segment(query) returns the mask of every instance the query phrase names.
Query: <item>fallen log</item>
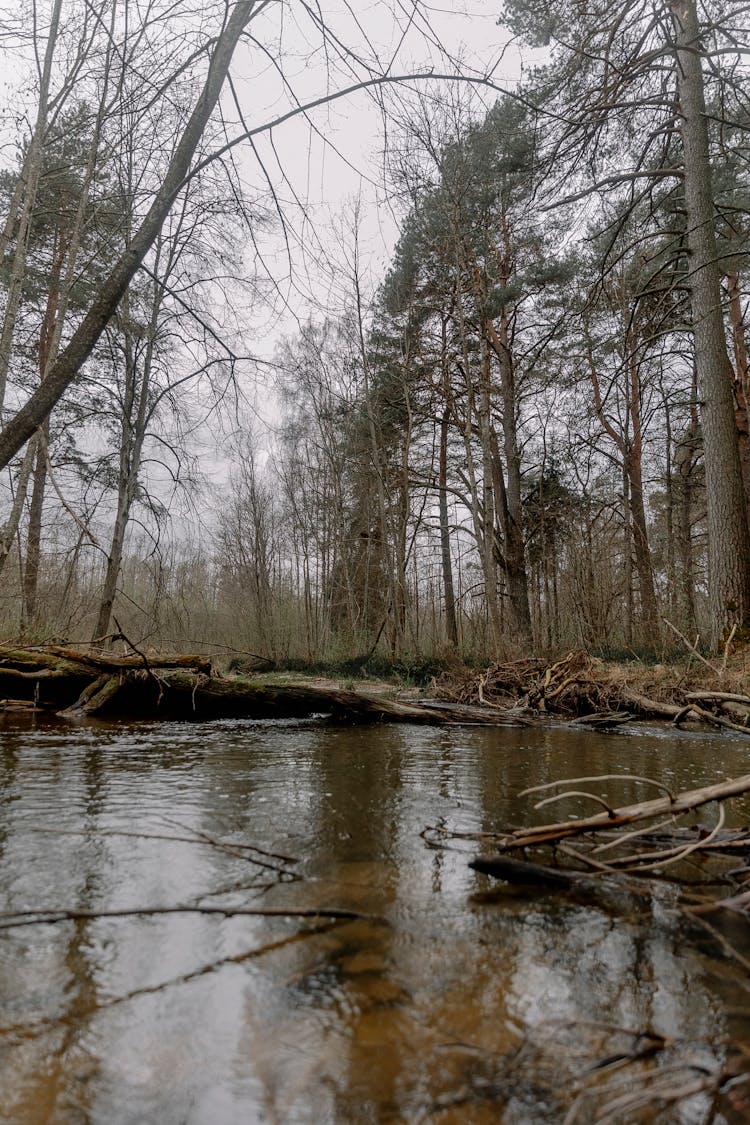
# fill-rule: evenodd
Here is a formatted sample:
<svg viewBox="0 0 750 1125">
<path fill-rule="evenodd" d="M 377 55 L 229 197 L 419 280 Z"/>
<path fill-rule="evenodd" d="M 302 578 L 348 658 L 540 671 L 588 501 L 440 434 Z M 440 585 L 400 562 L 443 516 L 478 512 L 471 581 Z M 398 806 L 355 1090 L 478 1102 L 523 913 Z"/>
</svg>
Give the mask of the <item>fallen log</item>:
<svg viewBox="0 0 750 1125">
<path fill-rule="evenodd" d="M 39 707 L 53 709 L 66 718 L 99 715 L 201 719 L 228 717 L 273 718 L 300 718 L 323 713 L 337 721 L 354 723 L 397 722 L 426 724 L 475 723 L 498 726 L 528 726 L 529 719 L 492 708 L 460 707 L 439 703 L 425 704 L 389 699 L 383 695 L 303 682 L 274 682 L 261 679 L 229 678 L 214 673 L 210 659 L 192 654 L 179 656 L 144 653 L 125 655 L 75 650 L 65 646 L 48 646 L 43 649 L 0 648 L 0 688 L 9 687 L 8 696 L 25 696 Z"/>
<path fill-rule="evenodd" d="M 521 726 L 536 726 L 536 720 L 523 712 L 518 708 L 499 708 L 494 705 L 475 706 L 432 699 L 415 700 L 412 705 L 425 712 L 438 713 L 446 717 L 440 721 L 462 723 L 478 723 L 482 725 Z"/>
<path fill-rule="evenodd" d="M 55 709 L 68 717 L 113 714 L 147 717 L 209 718 L 220 717 L 302 717 L 323 712 L 345 722 L 390 722 L 527 726 L 547 715 L 605 730 L 635 719 L 669 719 L 678 726 L 686 718 L 750 735 L 746 714 L 718 713 L 742 706 L 749 697 L 717 692 L 676 693 L 676 703 L 656 700 L 599 674 L 598 665 L 584 653 L 572 652 L 552 666 L 535 659 L 490 668 L 458 691 L 459 698 L 404 702 L 365 691 L 353 691 L 307 682 L 278 682 L 258 677 L 223 677 L 215 671 L 209 657 L 196 654 L 177 655 L 140 651 L 120 633 L 116 637 L 131 649 L 125 653 L 54 645 L 24 648 L 0 647 L 0 696 L 32 699 L 41 709 Z"/>
<path fill-rule="evenodd" d="M 709 725 L 727 729 L 746 734 L 750 733 L 750 728 L 746 723 L 740 724 L 732 721 L 722 716 L 698 706 L 694 701 L 685 709 L 694 714 Z"/>
<path fill-rule="evenodd" d="M 95 715 L 106 709 L 120 690 L 122 686 L 122 680 L 120 676 L 105 673 L 87 686 L 76 701 L 70 706 L 58 713 L 62 716 L 89 715 Z"/>
<path fill-rule="evenodd" d="M 69 664 L 80 665 L 88 669 L 98 669 L 111 672 L 145 669 L 187 669 L 208 675 L 214 674 L 210 658 L 195 654 L 171 655 L 147 655 L 139 652 L 129 655 L 122 655 L 114 653 L 104 654 L 98 651 L 83 652 L 63 646 L 50 645 L 45 647 L 44 654 L 48 661 L 61 660 Z M 23 652 L 36 653 L 37 649 L 23 650 Z"/>
<path fill-rule="evenodd" d="M 263 718 L 283 718 L 306 717 L 317 714 L 329 714 L 338 721 L 353 722 L 401 722 L 423 724 L 479 723 L 504 726 L 527 725 L 528 720 L 492 710 L 479 708 L 462 708 L 458 711 L 441 705 L 409 703 L 363 692 L 299 682 L 279 683 L 209 678 L 173 670 L 164 672 L 158 677 L 162 698 L 157 706 L 166 712 L 179 702 L 181 710 L 196 717 L 212 717 L 219 714 Z"/>
<path fill-rule="evenodd" d="M 40 708 L 55 708 L 69 705 L 80 693 L 97 673 L 79 662 L 66 659 L 51 654 L 30 649 L 6 647 L 0 647 L 0 693 L 33 701 Z"/>
<path fill-rule="evenodd" d="M 511 858 L 499 855 L 477 857 L 469 862 L 468 866 L 472 869 L 516 885 L 528 886 L 551 887 L 558 889 L 567 889 L 577 884 L 585 877 L 578 873 Z"/>
<path fill-rule="evenodd" d="M 674 815 L 693 810 L 714 801 L 721 801 L 750 791 L 750 775 L 744 775 L 738 778 L 697 789 L 617 808 L 612 808 L 592 816 L 517 830 L 500 839 L 498 844 L 505 849 L 517 849 L 544 843 L 548 844 L 574 836 L 578 836 L 608 828 L 615 828 L 669 814 Z"/>
<path fill-rule="evenodd" d="M 685 693 L 685 698 L 688 702 L 692 701 L 703 702 L 717 702 L 721 703 L 726 702 L 744 704 L 750 707 L 750 697 L 746 695 L 734 693 L 713 691 L 694 691 Z"/>
<path fill-rule="evenodd" d="M 628 704 L 644 716 L 651 717 L 674 719 L 684 711 L 684 707 L 673 704 L 655 700 L 639 693 L 625 686 L 618 688 L 619 699 Z"/>
</svg>

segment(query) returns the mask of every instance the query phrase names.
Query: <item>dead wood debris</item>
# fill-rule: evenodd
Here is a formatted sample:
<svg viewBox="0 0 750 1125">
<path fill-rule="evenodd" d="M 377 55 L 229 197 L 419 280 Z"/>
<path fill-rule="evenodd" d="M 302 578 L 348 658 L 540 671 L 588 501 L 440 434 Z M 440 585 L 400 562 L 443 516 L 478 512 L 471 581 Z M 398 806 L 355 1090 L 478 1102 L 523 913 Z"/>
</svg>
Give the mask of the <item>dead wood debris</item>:
<svg viewBox="0 0 750 1125">
<path fill-rule="evenodd" d="M 301 717 L 325 712 L 345 722 L 480 723 L 499 726 L 526 725 L 553 717 L 603 731 L 637 719 L 697 723 L 750 735 L 750 693 L 743 692 L 746 676 L 728 683 L 723 667 L 712 670 L 718 683 L 670 682 L 663 666 L 646 675 L 635 688 L 626 668 L 605 664 L 579 649 L 552 663 L 538 657 L 497 664 L 483 670 L 455 669 L 435 682 L 435 699 L 410 701 L 308 682 L 276 682 L 254 677 L 234 678 L 218 674 L 207 657 L 196 654 L 179 655 L 144 652 L 127 641 L 130 651 L 121 653 L 91 649 L 86 651 L 55 645 L 24 648 L 0 647 L 0 697 L 7 692 L 8 700 L 0 709 L 17 711 L 30 704 L 71 717 L 118 713 L 155 717 Z"/>
<path fill-rule="evenodd" d="M 474 841 L 484 853 L 470 860 L 470 868 L 505 883 L 511 893 L 568 896 L 576 904 L 582 898 L 615 913 L 630 914 L 634 902 L 659 900 L 661 912 L 681 920 L 683 938 L 707 937 L 718 952 L 736 963 L 745 975 L 750 971 L 750 962 L 744 952 L 750 933 L 750 826 L 727 828 L 725 808 L 730 798 L 750 794 L 750 774 L 689 791 L 673 792 L 661 781 L 629 773 L 570 778 L 533 787 L 518 795 L 536 797 L 535 809 L 547 807 L 551 800 L 595 805 L 594 814 L 552 823 L 510 828 L 501 833 L 453 831 L 441 826 L 427 827 L 421 835 L 429 847 L 465 847 Z M 599 1050 L 581 1051 L 580 1026 L 574 1037 L 578 1057 L 589 1055 L 589 1065 L 568 1078 L 558 1092 L 572 1099 L 559 1116 L 564 1125 L 654 1120 L 656 1114 L 707 1098 L 716 1106 L 750 1111 L 750 1051 L 745 1044 L 729 1039 L 716 1043 L 670 1040 L 646 1028 L 631 1030 L 592 1025 L 592 1031 L 605 1032 Z M 611 793 L 624 783 L 656 789 L 659 795 L 635 804 L 621 804 Z M 709 804 L 717 810 L 712 825 L 679 825 L 680 819 Z M 475 905 L 498 902 L 497 891 L 473 895 Z"/>
<path fill-rule="evenodd" d="M 627 674 L 618 667 L 608 666 L 581 650 L 574 650 L 553 664 L 534 658 L 496 664 L 482 671 L 470 669 L 445 675 L 435 682 L 436 698 L 462 705 L 482 705 L 519 714 L 530 713 L 569 718 L 578 723 L 601 729 L 611 728 L 634 719 L 671 720 L 677 727 L 686 722 L 699 722 L 718 728 L 750 734 L 750 695 L 740 691 L 690 689 L 682 683 L 663 683 L 656 674 L 646 691 L 637 689 L 628 682 Z"/>
<path fill-rule="evenodd" d="M 230 717 L 275 718 L 299 718 L 327 714 L 338 721 L 352 723 L 395 722 L 423 724 L 478 723 L 497 726 L 528 725 L 530 719 L 492 708 L 404 701 L 382 695 L 308 682 L 276 682 L 255 678 L 228 678 L 216 672 L 207 658 L 199 655 L 168 655 L 144 652 L 129 643 L 132 651 L 125 654 L 79 651 L 69 647 L 48 645 L 43 648 L 12 648 L 0 645 L 0 695 L 6 685 L 19 695 L 33 696 L 32 702 L 67 718 L 118 714 L 152 718 L 171 717 L 196 719 Z"/>
<path fill-rule="evenodd" d="M 668 878 L 683 889 L 682 909 L 696 920 L 717 911 L 728 911 L 750 922 L 750 863 L 730 868 L 732 857 L 750 858 L 750 826 L 726 828 L 725 803 L 732 798 L 750 793 L 750 774 L 675 794 L 659 781 L 631 774 L 610 774 L 567 779 L 532 787 L 518 796 L 540 796 L 534 807 L 539 810 L 553 802 L 589 803 L 598 810 L 592 814 L 539 825 L 518 827 L 495 833 L 460 832 L 429 825 L 421 834 L 428 846 L 445 847 L 451 840 L 472 841 L 494 852 L 474 857 L 469 865 L 476 870 L 511 884 L 561 890 L 605 880 L 611 887 L 648 893 L 650 880 Z M 601 786 L 624 782 L 656 788 L 661 795 L 632 804 L 618 804 Z M 679 819 L 710 804 L 717 808 L 714 825 L 678 826 Z M 701 877 L 698 884 L 690 865 L 701 859 Z M 729 896 L 720 889 L 728 884 L 732 887 Z"/>
<path fill-rule="evenodd" d="M 452 1114 L 462 1110 L 461 1120 L 473 1118 L 472 1113 L 502 1114 L 501 1109 L 513 1098 L 527 1107 L 529 1121 L 533 1115 L 532 1106 L 544 1107 L 543 1120 L 554 1119 L 564 1125 L 623 1125 L 638 1122 L 746 1120 L 750 1104 L 750 1052 L 745 1044 L 726 1037 L 687 1038 L 669 1037 L 650 1027 L 628 1028 L 600 1021 L 550 1021 L 537 1027 L 516 1048 L 500 1056 L 463 1042 L 445 1044 L 444 1050 L 464 1057 L 463 1067 L 456 1067 L 454 1084 L 435 1099 L 429 1114 L 429 1121 L 460 1120 Z"/>
<path fill-rule="evenodd" d="M 225 919 L 238 917 L 325 920 L 352 921 L 363 920 L 384 923 L 382 918 L 355 911 L 324 907 L 307 909 L 283 909 L 186 904 L 180 905 L 145 906 L 116 909 L 88 910 L 77 908 L 30 909 L 0 913 L 0 931 L 22 927 L 40 925 L 53 925 L 68 921 L 85 921 L 179 914 L 212 915 Z"/>
<path fill-rule="evenodd" d="M 578 804 L 589 802 L 601 810 L 592 814 L 539 825 L 519 827 L 496 833 L 461 833 L 431 826 L 423 831 L 423 837 L 429 844 L 452 838 L 493 844 L 503 857 L 483 857 L 476 869 L 490 871 L 490 860 L 498 858 L 497 873 L 511 878 L 515 867 L 506 860 L 507 854 L 541 847 L 552 848 L 555 862 L 562 856 L 574 861 L 572 867 L 612 875 L 625 872 L 639 874 L 663 870 L 700 852 L 742 855 L 750 853 L 750 828 L 725 829 L 725 800 L 750 792 L 750 774 L 692 790 L 674 793 L 660 782 L 633 774 L 609 774 L 565 779 L 524 790 L 519 796 L 547 794 L 534 804 L 536 809 L 575 798 Z M 621 781 L 647 785 L 660 791 L 660 796 L 632 804 L 619 805 L 607 794 L 593 791 L 592 786 Z M 714 827 L 696 826 L 685 829 L 676 827 L 679 818 L 709 804 L 716 804 L 718 811 Z M 523 873 L 528 864 L 519 863 L 518 872 Z M 578 842 L 575 850 L 568 844 L 573 838 Z"/>
</svg>

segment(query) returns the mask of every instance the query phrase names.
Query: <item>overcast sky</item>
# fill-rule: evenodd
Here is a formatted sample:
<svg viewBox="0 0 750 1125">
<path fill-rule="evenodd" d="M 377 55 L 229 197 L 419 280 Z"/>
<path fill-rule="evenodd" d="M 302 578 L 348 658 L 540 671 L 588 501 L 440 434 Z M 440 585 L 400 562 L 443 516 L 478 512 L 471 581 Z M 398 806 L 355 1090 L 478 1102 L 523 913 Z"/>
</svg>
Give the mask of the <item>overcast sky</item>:
<svg viewBox="0 0 750 1125">
<path fill-rule="evenodd" d="M 383 157 L 386 141 L 383 115 L 377 104 L 378 95 L 361 92 L 314 110 L 308 121 L 300 117 L 287 122 L 256 142 L 257 151 L 285 215 L 290 254 L 283 239 L 275 238 L 266 242 L 267 266 L 279 286 L 278 321 L 267 322 L 268 340 L 293 327 L 295 313 L 302 318 L 323 312 L 330 268 L 324 256 L 337 254 L 335 232 L 356 196 L 361 199 L 361 240 L 363 264 L 375 285 L 385 270 L 398 233 L 400 209 L 388 192 Z M 394 21 L 392 2 L 373 3 L 356 9 L 357 25 L 345 2 L 338 0 L 325 6 L 325 16 L 339 41 L 355 47 L 361 58 L 393 59 L 392 72 L 451 71 L 453 60 L 460 59 L 467 73 L 490 73 L 500 87 L 515 87 L 526 61 L 497 22 L 499 4 L 493 0 L 444 0 L 443 5 L 423 6 L 430 23 Z M 283 63 L 284 79 L 256 47 L 239 53 L 232 73 L 248 124 L 271 120 L 290 103 L 285 80 L 301 103 L 352 82 L 346 63 L 326 56 L 309 22 L 278 24 L 278 11 L 272 7 L 257 35 Z M 254 154 L 245 148 L 241 164 L 250 184 L 262 184 Z M 495 99 L 491 90 L 476 87 L 471 94 L 479 111 Z M 436 82 L 419 84 L 439 98 L 442 85 Z M 352 71 L 362 74 L 355 62 Z"/>
</svg>

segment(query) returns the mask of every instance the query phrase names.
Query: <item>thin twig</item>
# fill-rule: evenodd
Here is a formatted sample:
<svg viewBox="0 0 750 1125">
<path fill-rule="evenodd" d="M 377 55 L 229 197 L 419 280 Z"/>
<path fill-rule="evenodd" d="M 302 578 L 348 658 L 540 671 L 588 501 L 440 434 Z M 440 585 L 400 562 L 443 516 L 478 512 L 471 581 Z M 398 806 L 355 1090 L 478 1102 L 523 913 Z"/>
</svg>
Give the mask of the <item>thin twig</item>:
<svg viewBox="0 0 750 1125">
<path fill-rule="evenodd" d="M 733 625 L 725 643 L 720 674 L 722 680 L 726 676 L 726 672 L 731 643 L 734 637 L 738 627 L 738 623 L 736 621 Z"/>
<path fill-rule="evenodd" d="M 673 815 L 665 819 L 655 825 L 648 825 L 640 829 L 618 835 L 616 839 L 604 843 L 599 845 L 593 849 L 593 854 L 598 854 L 620 846 L 626 842 L 640 836 L 657 832 L 658 830 L 676 822 L 676 817 Z"/>
<path fill-rule="evenodd" d="M 639 873 L 664 868 L 680 861 L 709 843 L 718 833 L 724 825 L 725 817 L 724 803 L 720 803 L 718 816 L 716 825 L 706 837 L 698 840 L 682 848 L 673 849 L 664 853 L 653 863 L 641 866 L 641 859 L 652 858 L 647 854 L 638 855 L 627 858 L 627 870 L 632 863 L 638 865 L 632 869 Z M 619 862 L 626 867 L 626 860 L 624 856 Z"/>
<path fill-rule="evenodd" d="M 545 806 L 570 797 L 582 797 L 594 801 L 606 810 L 612 819 L 616 818 L 616 814 L 612 807 L 602 798 L 594 794 L 580 790 L 568 790 L 568 791 L 551 796 L 535 804 L 534 808 L 539 809 Z"/>
<path fill-rule="evenodd" d="M 571 785 L 594 781 L 624 780 L 635 781 L 651 785 L 663 792 L 672 800 L 674 799 L 670 790 L 662 783 L 650 778 L 633 774 L 605 774 L 579 777 L 555 781 L 527 788 L 519 793 L 520 797 L 540 792 L 563 785 Z"/>
<path fill-rule="evenodd" d="M 295 933 L 234 955 L 228 955 L 216 961 L 204 964 L 191 971 L 155 984 L 141 987 L 124 994 L 101 1001 L 83 1017 L 87 1019 L 99 1012 L 113 1008 L 121 1004 L 148 994 L 158 993 L 168 988 L 185 984 L 208 974 L 216 972 L 227 965 L 240 964 L 286 947 L 305 939 L 327 933 L 336 926 L 336 920 L 332 920 L 323 925 Z M 24 1039 L 40 1034 L 49 1029 L 58 1027 L 61 1022 L 70 1023 L 70 1016 L 43 1017 L 30 1023 L 0 1027 L 0 1035 L 15 1035 L 22 1034 Z"/>
<path fill-rule="evenodd" d="M 0 931 L 31 925 L 51 925 L 67 921 L 108 919 L 176 914 L 194 914 L 219 916 L 227 919 L 235 917 L 304 918 L 327 918 L 343 920 L 363 920 L 387 924 L 384 918 L 355 911 L 330 908 L 306 909 L 287 909 L 183 905 L 124 908 L 105 910 L 68 909 L 64 908 L 15 911 L 0 913 Z"/>
<path fill-rule="evenodd" d="M 205 835 L 183 836 L 110 829 L 97 829 L 97 836 L 107 836 L 197 844 L 207 846 L 217 846 L 217 842 Z M 299 859 L 259 848 L 255 845 L 233 840 L 218 842 L 223 847 L 229 847 L 233 849 L 252 851 L 270 858 L 278 859 L 288 863 L 300 863 Z M 61 829 L 44 826 L 32 826 L 26 831 L 48 834 L 89 837 L 91 833 L 81 830 Z"/>
<path fill-rule="evenodd" d="M 750 973 L 750 960 L 746 958 L 714 927 L 703 917 L 694 911 L 690 911 L 692 920 L 696 922 L 708 932 L 721 946 L 729 956 L 740 964 L 746 972 Z"/>
<path fill-rule="evenodd" d="M 230 856 L 248 861 L 262 868 L 275 871 L 281 874 L 287 875 L 296 880 L 301 878 L 300 874 L 287 868 L 265 862 L 250 856 L 245 855 L 231 844 L 227 844 L 198 830 L 193 829 L 197 837 L 207 843 L 223 851 Z M 162 818 L 165 824 L 185 830 L 190 830 L 188 826 L 178 821 L 167 818 Z M 254 849 L 257 853 L 260 849 Z"/>
</svg>

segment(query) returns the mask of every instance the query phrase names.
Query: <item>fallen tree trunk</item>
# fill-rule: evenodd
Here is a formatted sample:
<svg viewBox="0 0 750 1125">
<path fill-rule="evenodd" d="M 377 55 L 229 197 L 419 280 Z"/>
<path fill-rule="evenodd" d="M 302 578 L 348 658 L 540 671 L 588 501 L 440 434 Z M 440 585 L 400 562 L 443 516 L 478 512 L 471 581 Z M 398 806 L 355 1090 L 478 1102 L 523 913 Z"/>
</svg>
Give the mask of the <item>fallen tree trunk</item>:
<svg viewBox="0 0 750 1125">
<path fill-rule="evenodd" d="M 119 691 L 122 685 L 121 677 L 105 673 L 88 685 L 74 703 L 59 713 L 63 716 L 87 715 L 95 715 L 106 709 Z"/>
<path fill-rule="evenodd" d="M 449 706 L 412 704 L 362 692 L 298 682 L 276 683 L 264 681 L 244 681 L 195 675 L 181 670 L 167 670 L 157 677 L 162 696 L 156 707 L 169 711 L 178 702 L 181 710 L 196 717 L 233 716 L 246 716 L 261 718 L 304 717 L 317 714 L 330 714 L 335 720 L 353 722 L 400 722 L 422 724 L 465 723 L 469 722 L 503 726 L 526 725 L 528 720 L 481 708 L 466 708 L 457 713 Z"/>
<path fill-rule="evenodd" d="M 0 692 L 12 685 L 12 694 L 26 696 L 30 701 L 67 718 L 98 715 L 203 719 L 222 717 L 295 718 L 326 714 L 343 723 L 396 722 L 425 724 L 476 723 L 500 726 L 528 725 L 530 720 L 490 708 L 409 703 L 369 693 L 316 684 L 228 678 L 215 673 L 208 658 L 194 655 L 170 656 L 137 652 L 127 655 L 83 652 L 62 646 L 48 646 L 43 649 L 0 648 Z"/>
<path fill-rule="evenodd" d="M 26 650 L 6 650 L 18 657 L 25 653 L 38 654 L 49 663 L 62 660 L 68 665 L 111 672 L 148 669 L 188 669 L 198 673 L 211 675 L 213 670 L 211 659 L 197 654 L 167 655 L 149 655 L 142 653 L 123 655 L 112 653 L 104 654 L 100 652 L 83 652 L 63 646 L 49 645 L 43 651 L 34 649 Z"/>
<path fill-rule="evenodd" d="M 126 654 L 92 649 L 83 651 L 64 645 L 24 648 L 0 647 L 0 697 L 30 698 L 42 708 L 59 710 L 68 716 L 110 714 L 144 717 L 301 717 L 324 712 L 339 721 L 520 726 L 555 717 L 606 730 L 635 719 L 669 719 L 676 725 L 691 717 L 719 728 L 750 734 L 746 714 L 719 714 L 720 708 L 741 707 L 749 697 L 711 692 L 687 692 L 675 689 L 671 701 L 651 699 L 620 681 L 608 680 L 598 664 L 582 652 L 573 652 L 551 666 L 537 658 L 494 667 L 479 675 L 467 672 L 468 679 L 456 678 L 451 691 L 445 683 L 436 685 L 441 698 L 416 702 L 387 699 L 384 695 L 305 682 L 287 682 L 264 678 L 231 678 L 216 673 L 208 656 L 150 653 L 136 649 L 121 632 L 115 637 L 130 647 Z"/>
</svg>

